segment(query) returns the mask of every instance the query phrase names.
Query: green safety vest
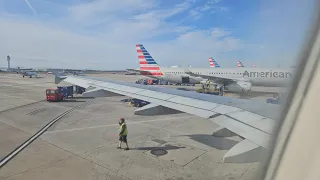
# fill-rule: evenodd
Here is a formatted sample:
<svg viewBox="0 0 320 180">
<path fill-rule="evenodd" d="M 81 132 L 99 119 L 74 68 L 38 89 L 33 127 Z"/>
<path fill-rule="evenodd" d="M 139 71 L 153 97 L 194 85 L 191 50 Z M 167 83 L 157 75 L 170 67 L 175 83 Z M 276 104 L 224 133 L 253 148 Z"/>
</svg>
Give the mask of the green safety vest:
<svg viewBox="0 0 320 180">
<path fill-rule="evenodd" d="M 125 128 L 124 132 L 120 135 L 125 136 L 126 136 L 128 132 L 127 128 Z M 124 124 L 125 126 L 125 123 L 122 123 L 120 126 L 120 133 L 122 131 L 123 127 Z"/>
</svg>

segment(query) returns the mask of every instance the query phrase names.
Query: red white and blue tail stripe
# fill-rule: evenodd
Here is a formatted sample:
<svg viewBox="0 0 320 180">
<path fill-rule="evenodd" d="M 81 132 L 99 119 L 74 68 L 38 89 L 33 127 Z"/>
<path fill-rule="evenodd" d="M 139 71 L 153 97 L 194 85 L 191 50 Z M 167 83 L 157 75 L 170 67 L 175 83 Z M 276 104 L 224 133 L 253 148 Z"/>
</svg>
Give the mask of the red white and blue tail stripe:
<svg viewBox="0 0 320 180">
<path fill-rule="evenodd" d="M 140 71 L 142 75 L 157 76 L 162 76 L 163 74 L 160 69 L 160 67 L 148 52 L 144 47 L 142 44 L 136 44 L 136 51 L 137 51 L 140 68 Z"/>
<path fill-rule="evenodd" d="M 210 67 L 220 68 L 219 67 L 221 66 L 211 57 L 210 56 L 208 60 L 209 60 Z"/>
<path fill-rule="evenodd" d="M 246 67 L 239 61 L 237 61 L 237 67 L 241 68 L 239 67 Z"/>
</svg>

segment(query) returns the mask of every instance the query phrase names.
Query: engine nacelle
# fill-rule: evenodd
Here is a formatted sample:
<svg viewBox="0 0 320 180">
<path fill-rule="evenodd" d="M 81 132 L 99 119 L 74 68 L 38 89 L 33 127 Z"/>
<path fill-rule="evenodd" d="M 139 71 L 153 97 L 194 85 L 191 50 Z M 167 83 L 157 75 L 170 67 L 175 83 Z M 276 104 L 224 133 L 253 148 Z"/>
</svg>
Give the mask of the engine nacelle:
<svg viewBox="0 0 320 180">
<path fill-rule="evenodd" d="M 243 92 L 247 92 L 251 90 L 252 84 L 251 82 L 241 81 L 237 81 L 239 82 L 235 82 L 225 86 L 224 89 L 229 92 L 233 92 L 238 93 Z"/>
</svg>

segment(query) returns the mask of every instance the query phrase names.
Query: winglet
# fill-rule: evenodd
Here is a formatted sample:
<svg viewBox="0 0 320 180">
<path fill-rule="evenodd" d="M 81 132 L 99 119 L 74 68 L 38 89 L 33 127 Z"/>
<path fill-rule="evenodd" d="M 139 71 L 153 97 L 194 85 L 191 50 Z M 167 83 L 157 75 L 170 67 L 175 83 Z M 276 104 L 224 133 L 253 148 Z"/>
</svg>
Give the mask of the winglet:
<svg viewBox="0 0 320 180">
<path fill-rule="evenodd" d="M 66 79 L 66 76 L 61 76 L 55 75 L 55 84 L 58 84 L 65 79 Z"/>
<path fill-rule="evenodd" d="M 55 77 L 55 84 L 59 84 L 60 82 L 66 78 L 67 78 L 65 74 L 61 73 L 58 71 L 52 71 L 52 73 Z"/>
</svg>

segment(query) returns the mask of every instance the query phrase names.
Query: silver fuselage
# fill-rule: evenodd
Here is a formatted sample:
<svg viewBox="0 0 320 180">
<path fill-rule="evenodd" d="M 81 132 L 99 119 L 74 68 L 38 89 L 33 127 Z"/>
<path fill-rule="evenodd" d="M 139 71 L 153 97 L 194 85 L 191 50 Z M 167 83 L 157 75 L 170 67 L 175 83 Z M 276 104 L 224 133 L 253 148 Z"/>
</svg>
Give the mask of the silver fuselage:
<svg viewBox="0 0 320 180">
<path fill-rule="evenodd" d="M 231 79 L 240 79 L 251 82 L 253 86 L 279 87 L 288 86 L 292 81 L 294 69 L 266 68 L 248 68 L 242 67 L 244 68 L 189 68 L 188 70 L 196 74 L 209 76 L 216 77 Z M 174 83 L 187 83 L 198 84 L 207 79 L 204 78 L 192 76 L 185 73 L 186 69 L 180 68 L 161 68 L 161 71 L 164 75 L 156 78 L 162 80 L 168 81 Z"/>
</svg>

